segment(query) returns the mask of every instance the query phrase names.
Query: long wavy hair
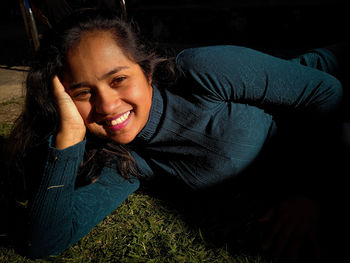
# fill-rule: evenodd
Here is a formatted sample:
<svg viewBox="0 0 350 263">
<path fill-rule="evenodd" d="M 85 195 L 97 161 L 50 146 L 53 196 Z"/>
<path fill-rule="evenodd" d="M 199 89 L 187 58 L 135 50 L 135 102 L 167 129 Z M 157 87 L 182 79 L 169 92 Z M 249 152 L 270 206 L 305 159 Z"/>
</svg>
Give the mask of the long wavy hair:
<svg viewBox="0 0 350 263">
<path fill-rule="evenodd" d="M 148 44 L 141 37 L 135 24 L 121 20 L 115 13 L 106 10 L 84 9 L 75 12 L 63 20 L 51 30 L 46 33 L 41 41 L 40 46 L 30 66 L 26 81 L 26 94 L 24 110 L 15 123 L 12 133 L 10 134 L 8 151 L 12 162 L 16 164 L 17 169 L 21 169 L 31 150 L 45 144 L 50 136 L 54 136 L 58 132 L 59 119 L 58 108 L 53 93 L 51 81 L 54 75 L 61 76 L 67 60 L 67 53 L 80 39 L 83 33 L 98 30 L 112 32 L 116 43 L 130 60 L 140 65 L 146 77 L 152 77 L 152 83 L 156 85 L 161 81 L 163 85 L 174 81 L 176 77 L 176 69 L 172 59 L 160 54 L 158 49 Z M 90 134 L 88 134 L 85 156 L 80 168 L 77 181 L 78 184 L 89 184 L 97 179 L 102 168 L 106 165 L 114 165 L 123 177 L 129 179 L 131 175 L 137 175 L 137 168 L 133 159 L 128 150 L 124 146 L 95 138 Z"/>
</svg>

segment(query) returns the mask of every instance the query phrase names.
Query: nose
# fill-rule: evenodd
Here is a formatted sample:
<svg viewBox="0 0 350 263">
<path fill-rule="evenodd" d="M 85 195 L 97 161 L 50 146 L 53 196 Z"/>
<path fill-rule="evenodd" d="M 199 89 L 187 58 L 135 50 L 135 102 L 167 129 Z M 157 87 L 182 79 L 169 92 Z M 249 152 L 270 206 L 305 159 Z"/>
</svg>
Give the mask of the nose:
<svg viewBox="0 0 350 263">
<path fill-rule="evenodd" d="M 116 110 L 120 103 L 120 99 L 117 91 L 116 91 L 112 89 L 108 86 L 106 87 L 107 86 L 103 87 L 101 87 L 95 95 L 94 103 L 95 109 L 96 112 L 102 115 L 116 114 Z"/>
</svg>

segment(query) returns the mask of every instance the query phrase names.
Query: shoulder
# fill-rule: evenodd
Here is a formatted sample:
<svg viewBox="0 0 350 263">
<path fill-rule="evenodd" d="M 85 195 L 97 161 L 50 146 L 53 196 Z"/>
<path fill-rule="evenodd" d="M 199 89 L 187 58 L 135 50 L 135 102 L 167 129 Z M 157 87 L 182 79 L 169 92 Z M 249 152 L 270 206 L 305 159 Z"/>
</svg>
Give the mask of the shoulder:
<svg viewBox="0 0 350 263">
<path fill-rule="evenodd" d="M 232 92 L 233 88 L 240 87 L 241 82 L 240 77 L 245 70 L 247 64 L 247 60 L 254 60 L 255 55 L 252 55 L 255 51 L 251 49 L 239 46 L 225 45 L 221 45 L 219 46 L 211 46 L 187 49 L 180 52 L 176 58 L 177 67 L 183 75 L 183 80 L 182 85 L 187 85 L 186 92 L 191 92 L 202 96 L 213 101 L 219 101 L 228 100 Z"/>
<path fill-rule="evenodd" d="M 235 72 L 245 72 L 246 70 L 259 69 L 263 68 L 272 63 L 276 64 L 280 64 L 281 60 L 272 56 L 257 50 L 241 46 L 225 45 L 219 46 L 211 46 L 187 49 L 183 50 L 177 55 L 176 60 L 177 67 L 184 72 L 189 72 L 192 74 L 206 74 L 213 75 L 211 74 L 220 75 L 228 74 L 230 75 Z"/>
</svg>

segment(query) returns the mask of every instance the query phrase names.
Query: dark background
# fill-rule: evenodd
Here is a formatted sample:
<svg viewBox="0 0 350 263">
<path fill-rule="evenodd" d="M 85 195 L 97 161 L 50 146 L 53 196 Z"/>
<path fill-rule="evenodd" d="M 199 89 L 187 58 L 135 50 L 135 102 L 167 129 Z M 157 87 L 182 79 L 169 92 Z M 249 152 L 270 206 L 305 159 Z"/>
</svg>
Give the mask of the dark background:
<svg viewBox="0 0 350 263">
<path fill-rule="evenodd" d="M 242 45 L 262 50 L 280 56 L 291 56 L 304 50 L 311 48 L 319 47 L 347 40 L 349 33 L 348 23 L 350 19 L 349 5 L 345 1 L 337 0 L 213 0 L 125 0 L 129 19 L 133 18 L 148 38 L 164 45 L 180 49 L 187 47 L 207 45 L 225 44 Z M 14 0 L 1 1 L 0 14 L 0 65 L 25 65 L 32 54 L 29 46 L 18 1 Z M 46 28 L 38 21 L 39 32 L 45 32 Z"/>
</svg>

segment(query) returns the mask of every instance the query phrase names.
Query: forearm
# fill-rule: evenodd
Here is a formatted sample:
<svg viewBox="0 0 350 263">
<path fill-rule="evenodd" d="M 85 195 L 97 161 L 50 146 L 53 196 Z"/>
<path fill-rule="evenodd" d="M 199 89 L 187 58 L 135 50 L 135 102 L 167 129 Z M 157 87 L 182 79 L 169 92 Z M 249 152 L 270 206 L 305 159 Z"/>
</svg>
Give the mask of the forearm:
<svg viewBox="0 0 350 263">
<path fill-rule="evenodd" d="M 29 254 L 31 257 L 38 258 L 46 257 L 50 255 L 56 255 L 75 243 L 92 229 L 97 224 L 123 202 L 127 196 L 137 189 L 138 185 L 138 181 L 131 183 L 122 178 L 112 169 L 106 168 L 103 170 L 99 180 L 95 183 L 75 190 L 75 179 L 77 175 L 80 163 L 83 157 L 85 141 L 64 150 L 58 150 L 50 147 L 48 159 L 44 172 L 43 179 L 33 203 L 30 215 Z"/>
<path fill-rule="evenodd" d="M 31 206 L 30 216 L 29 249 L 30 256 L 37 257 L 42 257 L 57 251 L 57 246 L 67 246 L 69 241 L 67 237 L 63 238 L 65 244 L 58 244 L 57 240 L 62 239 L 61 235 L 64 235 L 67 227 L 72 221 L 72 196 L 74 191 L 74 187 L 79 165 L 82 159 L 85 146 L 85 142 L 65 150 L 60 150 L 50 147 L 45 168 L 43 173 L 42 180 L 34 200 Z"/>
</svg>

